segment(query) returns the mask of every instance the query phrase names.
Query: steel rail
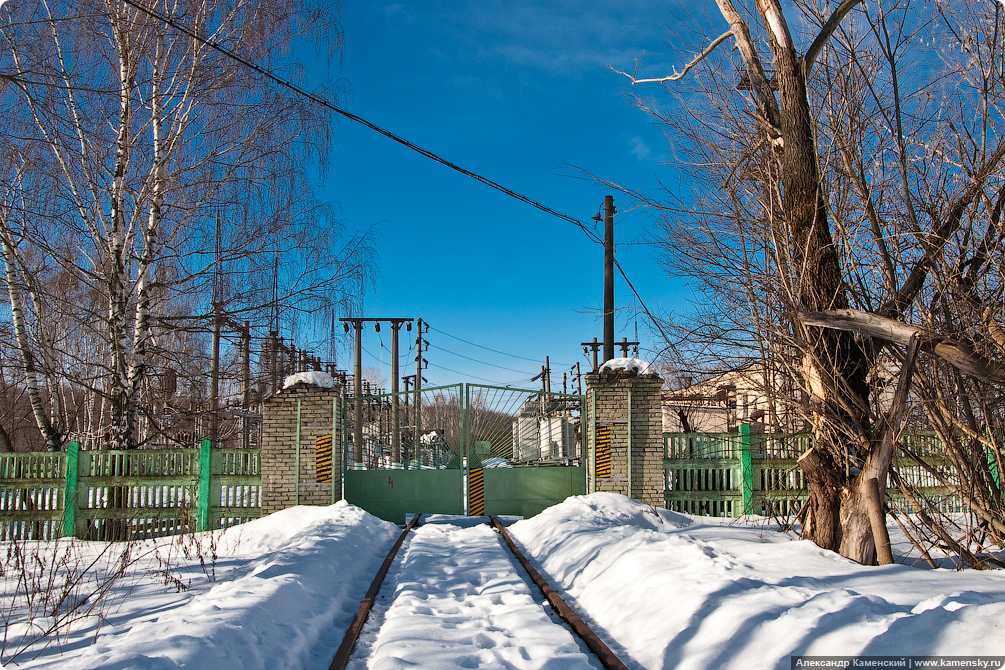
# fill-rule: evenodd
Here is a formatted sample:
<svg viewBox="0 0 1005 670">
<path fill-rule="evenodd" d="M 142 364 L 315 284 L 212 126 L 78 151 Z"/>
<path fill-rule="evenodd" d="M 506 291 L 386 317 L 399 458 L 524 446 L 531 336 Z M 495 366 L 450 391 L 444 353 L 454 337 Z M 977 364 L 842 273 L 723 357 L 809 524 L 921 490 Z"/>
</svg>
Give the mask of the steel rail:
<svg viewBox="0 0 1005 670">
<path fill-rule="evenodd" d="M 361 603 L 330 665 L 328 670 L 345 670 L 353 650 L 385 577 L 397 553 L 404 541 L 408 533 L 416 527 L 422 514 L 415 514 L 412 519 L 405 527 L 392 547 L 382 564 Z"/>
<path fill-rule="evenodd" d="M 571 626 L 574 631 L 597 657 L 607 670 L 628 670 L 628 668 L 552 587 L 548 581 L 544 578 L 528 560 L 516 545 L 497 517 L 491 515 L 490 520 L 492 525 L 500 534 L 511 551 L 546 597 L 551 605 L 560 616 Z"/>
</svg>

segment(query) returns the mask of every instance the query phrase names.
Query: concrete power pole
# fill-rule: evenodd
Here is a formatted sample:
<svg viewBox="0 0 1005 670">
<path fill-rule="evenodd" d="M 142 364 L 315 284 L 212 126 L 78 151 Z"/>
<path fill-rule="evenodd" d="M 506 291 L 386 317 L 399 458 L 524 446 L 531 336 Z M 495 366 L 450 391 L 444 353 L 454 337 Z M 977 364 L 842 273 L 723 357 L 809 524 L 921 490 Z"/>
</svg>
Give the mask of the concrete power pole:
<svg viewBox="0 0 1005 670">
<path fill-rule="evenodd" d="M 392 439 L 392 467 L 398 468 L 402 466 L 399 406 L 399 334 L 402 323 L 407 323 L 407 328 L 411 331 L 411 320 L 391 319 L 392 329 L 392 368 L 391 395 L 392 405 L 391 409 Z"/>
<path fill-rule="evenodd" d="M 604 286 L 603 363 L 614 358 L 614 257 L 614 207 L 613 196 L 607 194 L 604 201 L 604 220 L 605 226 L 604 249 Z"/>
<path fill-rule="evenodd" d="M 421 459 L 421 395 L 423 359 L 422 355 L 424 342 L 423 338 L 424 328 L 427 328 L 420 317 L 418 320 L 417 337 L 416 343 L 417 347 L 416 366 L 416 372 L 414 382 L 414 421 L 415 431 L 412 459 Z"/>
<path fill-rule="evenodd" d="M 400 446 L 398 401 L 397 397 L 399 376 L 398 361 L 398 334 L 402 324 L 407 323 L 410 329 L 412 318 L 341 318 L 346 334 L 351 323 L 355 335 L 354 350 L 354 374 L 353 387 L 354 405 L 353 446 L 354 468 L 363 469 L 363 408 L 362 397 L 363 393 L 362 382 L 362 327 L 365 322 L 374 322 L 376 332 L 380 332 L 379 322 L 389 322 L 392 327 L 392 384 L 391 388 L 392 398 L 391 413 L 392 435 L 392 463 L 396 464 L 400 463 Z M 382 410 L 378 410 L 378 420 L 382 415 Z M 420 321 L 420 342 L 421 340 L 421 319 Z"/>
<path fill-rule="evenodd" d="M 218 445 L 219 386 L 220 364 L 220 346 L 222 322 L 220 302 L 213 302 L 212 342 L 211 349 L 211 377 L 210 400 L 210 439 L 214 447 Z"/>
<path fill-rule="evenodd" d="M 354 443 L 353 447 L 354 469 L 363 469 L 362 430 L 362 363 L 361 359 L 362 345 L 362 320 L 353 320 L 354 333 L 355 337 L 354 347 L 354 416 L 353 437 Z"/>
<path fill-rule="evenodd" d="M 242 402 L 244 411 L 242 415 L 242 447 L 246 448 L 250 447 L 250 426 L 249 415 L 251 408 L 251 369 L 250 365 L 251 343 L 251 337 L 250 322 L 244 320 L 241 331 L 242 363 Z"/>
</svg>

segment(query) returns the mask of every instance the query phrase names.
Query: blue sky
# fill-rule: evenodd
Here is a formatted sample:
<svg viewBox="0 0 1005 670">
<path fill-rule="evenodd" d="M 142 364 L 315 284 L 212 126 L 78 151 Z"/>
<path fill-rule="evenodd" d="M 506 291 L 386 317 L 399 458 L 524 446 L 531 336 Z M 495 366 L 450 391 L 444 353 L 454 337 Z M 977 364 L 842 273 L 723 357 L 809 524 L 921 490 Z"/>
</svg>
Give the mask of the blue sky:
<svg viewBox="0 0 1005 670">
<path fill-rule="evenodd" d="M 666 1 L 559 2 L 447 0 L 395 3 L 346 1 L 341 16 L 346 41 L 339 74 L 348 86 L 340 102 L 347 109 L 453 161 L 588 224 L 609 190 L 579 171 L 651 192 L 678 179 L 666 162 L 668 145 L 659 128 L 629 102 L 630 82 L 608 69 L 606 63 L 627 70 L 644 51 L 646 74 L 666 74 L 679 59 L 665 45 L 672 8 Z M 550 355 L 555 389 L 576 361 L 589 368 L 580 343 L 602 335 L 602 249 L 575 227 L 419 156 L 364 127 L 343 119 L 337 124 L 331 166 L 324 183 L 327 197 L 340 204 L 345 221 L 356 228 L 376 225 L 382 267 L 376 294 L 367 297 L 364 317 L 422 317 L 429 325 L 428 384 L 466 382 L 526 385 Z M 685 287 L 668 279 L 655 262 L 653 246 L 626 243 L 646 238 L 650 214 L 621 207 L 616 219 L 619 260 L 650 308 L 676 312 L 686 307 Z M 616 286 L 616 338 L 635 338 L 635 300 L 620 278 Z M 382 367 L 384 378 L 390 378 L 389 335 L 386 328 L 380 336 L 368 330 L 364 342 L 364 366 Z M 655 344 L 643 316 L 637 318 L 643 358 Z M 414 351 L 402 353 L 402 366 L 414 373 Z M 350 368 L 349 346 L 342 347 L 339 363 Z M 656 86 L 636 93 L 661 95 Z"/>
</svg>

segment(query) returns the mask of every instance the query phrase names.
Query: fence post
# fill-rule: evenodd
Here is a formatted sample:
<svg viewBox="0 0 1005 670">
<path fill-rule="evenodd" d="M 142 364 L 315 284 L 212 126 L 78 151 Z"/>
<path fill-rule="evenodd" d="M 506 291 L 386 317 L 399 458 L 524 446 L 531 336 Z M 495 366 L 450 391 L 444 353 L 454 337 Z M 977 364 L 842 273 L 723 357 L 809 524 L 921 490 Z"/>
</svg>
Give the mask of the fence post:
<svg viewBox="0 0 1005 670">
<path fill-rule="evenodd" d="M 64 505 L 62 537 L 74 537 L 76 528 L 77 495 L 78 479 L 79 442 L 73 440 L 68 446 L 66 461 L 64 496 L 63 501 Z"/>
<path fill-rule="evenodd" d="M 750 448 L 751 450 L 750 424 L 743 423 L 739 425 L 740 445 L 740 455 L 742 498 L 742 503 L 741 514 L 753 514 L 753 472 Z"/>
<path fill-rule="evenodd" d="M 302 400 L 298 398 L 297 403 L 297 418 L 296 427 L 295 450 L 294 505 L 299 505 L 300 472 L 301 426 Z M 357 338 L 360 336 L 357 333 Z"/>
<path fill-rule="evenodd" d="M 199 486 L 197 500 L 198 509 L 197 514 L 197 529 L 199 532 L 209 530 L 210 523 L 210 487 L 211 465 L 211 441 L 207 439 L 201 442 L 200 451 Z"/>
<path fill-rule="evenodd" d="M 338 397 L 333 395 L 332 429 L 331 436 L 331 452 L 330 454 L 332 462 L 331 475 L 331 504 L 334 505 L 341 496 L 336 494 L 336 483 L 335 481 L 336 469 L 335 465 L 336 461 L 336 452 L 338 443 L 336 439 L 336 429 L 338 418 Z M 342 475 L 341 470 L 341 463 L 338 470 L 340 485 L 341 486 Z"/>
<path fill-rule="evenodd" d="M 632 419 L 632 398 L 631 389 L 628 388 L 626 401 L 627 405 L 627 445 L 626 454 L 627 484 L 627 497 L 633 498 L 633 478 Z"/>
<path fill-rule="evenodd" d="M 587 447 L 588 469 L 588 488 L 587 492 L 591 494 L 596 492 L 596 396 L 596 389 L 591 393 L 587 392 L 590 396 L 590 407 L 589 438 Z"/>
</svg>

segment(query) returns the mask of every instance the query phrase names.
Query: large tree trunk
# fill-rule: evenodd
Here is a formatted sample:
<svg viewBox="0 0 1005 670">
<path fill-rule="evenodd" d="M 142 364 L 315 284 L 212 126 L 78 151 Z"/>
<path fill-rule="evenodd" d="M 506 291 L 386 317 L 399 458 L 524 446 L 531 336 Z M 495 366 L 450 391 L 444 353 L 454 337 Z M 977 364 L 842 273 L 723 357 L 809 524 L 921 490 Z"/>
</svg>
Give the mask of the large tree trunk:
<svg viewBox="0 0 1005 670">
<path fill-rule="evenodd" d="M 876 559 L 876 547 L 869 516 L 868 503 L 865 487 L 868 480 L 860 475 L 850 482 L 841 497 L 840 514 L 842 530 L 842 535 L 838 550 L 841 555 L 865 565 L 873 565 Z"/>
<path fill-rule="evenodd" d="M 132 121 L 132 97 L 136 70 L 131 58 L 128 18 L 110 7 L 109 14 L 117 44 L 119 60 L 119 93 L 120 101 L 113 180 L 110 196 L 110 230 L 108 234 L 104 272 L 108 303 L 107 325 L 111 356 L 108 394 L 111 401 L 111 447 L 117 449 L 128 449 L 135 446 L 134 413 L 129 406 L 136 401 L 129 391 L 128 368 L 128 320 L 127 315 L 129 298 L 127 273 L 131 251 L 126 221 L 126 173 L 130 161 L 132 146 L 130 128 Z"/>
<path fill-rule="evenodd" d="M 824 548 L 833 549 L 854 560 L 871 563 L 875 553 L 868 550 L 872 539 L 864 497 L 841 483 L 842 475 L 848 473 L 854 447 L 869 444 L 868 392 L 866 356 L 852 334 L 793 323 L 798 339 L 803 341 L 805 382 L 812 395 L 815 450 L 822 452 L 807 459 L 806 474 L 811 493 L 812 524 L 805 528 L 805 535 Z M 756 0 L 767 31 L 779 88 L 780 147 L 776 144 L 780 168 L 784 219 L 789 229 L 790 255 L 797 283 L 794 288 L 800 308 L 815 311 L 845 308 L 849 305 L 838 255 L 830 230 L 804 71 L 778 0 Z M 835 529 L 834 518 L 840 519 L 840 532 Z"/>
<path fill-rule="evenodd" d="M 805 514 L 802 520 L 803 528 L 803 536 L 813 540 L 819 546 L 836 551 L 841 544 L 842 534 L 839 511 L 841 503 L 842 483 L 835 475 L 835 469 L 828 456 L 824 452 L 811 449 L 800 458 L 799 463 L 805 473 L 809 495 Z"/>
</svg>

